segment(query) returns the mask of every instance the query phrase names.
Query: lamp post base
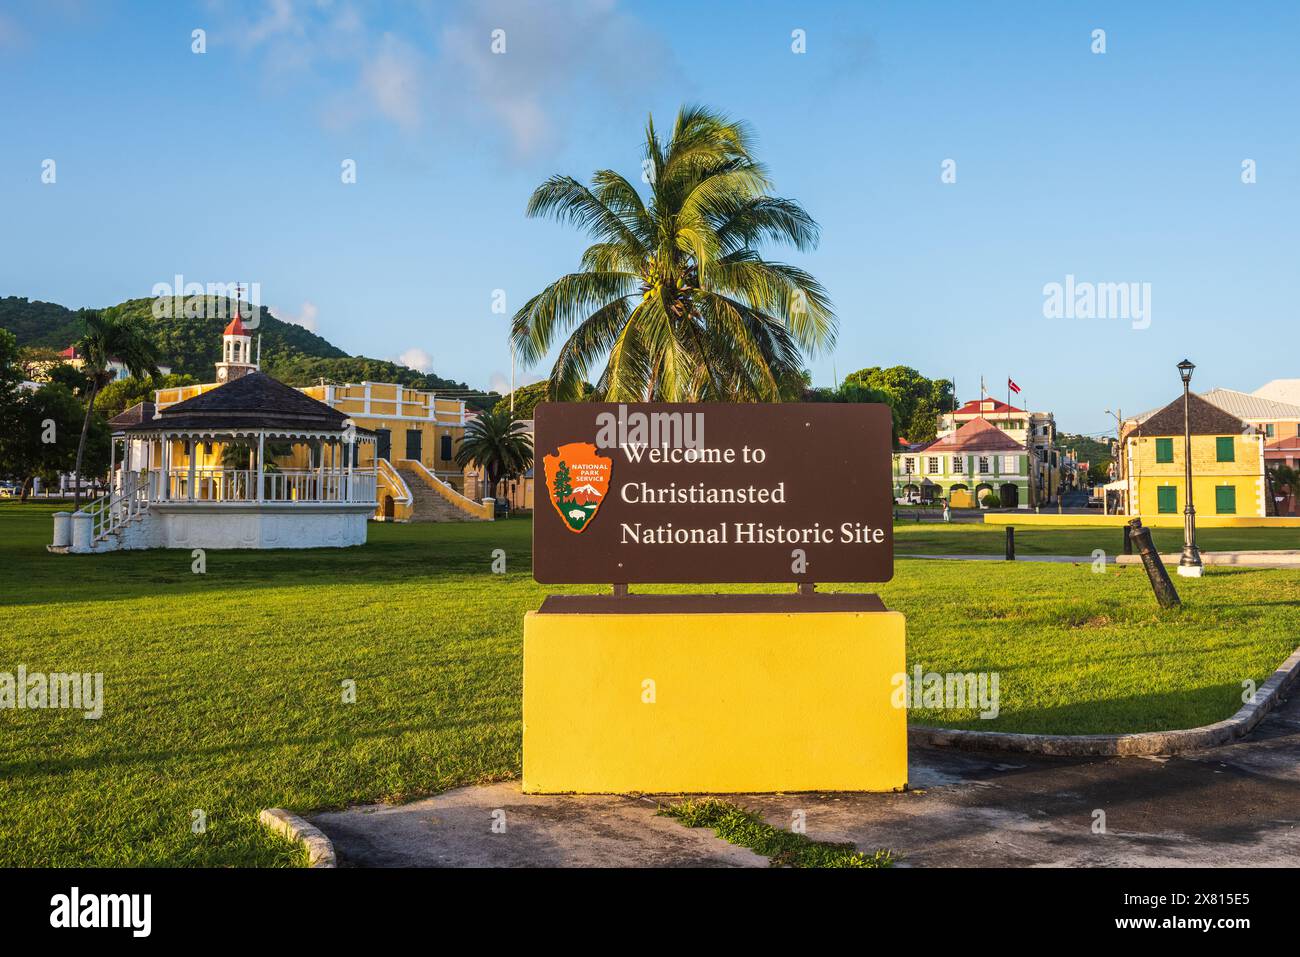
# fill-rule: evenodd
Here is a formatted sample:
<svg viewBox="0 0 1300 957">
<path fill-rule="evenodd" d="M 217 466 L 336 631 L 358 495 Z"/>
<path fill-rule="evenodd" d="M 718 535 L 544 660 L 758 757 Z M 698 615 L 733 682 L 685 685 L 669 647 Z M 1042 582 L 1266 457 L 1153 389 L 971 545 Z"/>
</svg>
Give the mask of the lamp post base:
<svg viewBox="0 0 1300 957">
<path fill-rule="evenodd" d="M 1199 564 L 1180 565 L 1179 564 L 1176 569 L 1178 575 L 1182 577 L 1199 578 L 1203 576 L 1203 565 Z"/>
</svg>

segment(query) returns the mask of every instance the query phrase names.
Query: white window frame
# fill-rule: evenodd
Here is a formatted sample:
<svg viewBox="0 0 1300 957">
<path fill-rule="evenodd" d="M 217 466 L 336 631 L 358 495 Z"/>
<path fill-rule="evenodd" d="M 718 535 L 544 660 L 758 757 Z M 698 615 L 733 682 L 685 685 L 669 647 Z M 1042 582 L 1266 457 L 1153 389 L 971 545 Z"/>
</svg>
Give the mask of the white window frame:
<svg viewBox="0 0 1300 957">
<path fill-rule="evenodd" d="M 1003 473 L 1015 474 L 1019 472 L 1018 455 L 1008 454 L 1003 456 L 1002 469 Z"/>
<path fill-rule="evenodd" d="M 988 456 L 977 456 L 977 474 L 984 475 L 990 474 L 990 461 Z"/>
</svg>

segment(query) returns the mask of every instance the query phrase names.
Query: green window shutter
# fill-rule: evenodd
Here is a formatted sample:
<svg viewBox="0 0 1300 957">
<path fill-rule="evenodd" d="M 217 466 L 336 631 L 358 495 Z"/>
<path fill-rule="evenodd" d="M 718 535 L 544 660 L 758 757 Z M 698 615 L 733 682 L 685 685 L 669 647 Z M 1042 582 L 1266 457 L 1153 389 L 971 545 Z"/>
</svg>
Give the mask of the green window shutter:
<svg viewBox="0 0 1300 957">
<path fill-rule="evenodd" d="M 1173 463 L 1173 442 L 1172 438 L 1156 438 L 1156 459 L 1157 463 Z"/>
<path fill-rule="evenodd" d="M 1231 436 L 1220 436 L 1216 438 L 1216 461 L 1221 462 L 1233 462 L 1235 459 L 1235 439 Z"/>
<path fill-rule="evenodd" d="M 1175 487 L 1171 486 L 1162 486 L 1157 488 L 1158 506 L 1158 513 L 1176 513 L 1177 509 L 1177 491 Z"/>
<path fill-rule="evenodd" d="M 1217 486 L 1215 489 L 1216 514 L 1235 514 L 1236 510 L 1235 503 L 1235 487 L 1231 486 Z"/>
</svg>

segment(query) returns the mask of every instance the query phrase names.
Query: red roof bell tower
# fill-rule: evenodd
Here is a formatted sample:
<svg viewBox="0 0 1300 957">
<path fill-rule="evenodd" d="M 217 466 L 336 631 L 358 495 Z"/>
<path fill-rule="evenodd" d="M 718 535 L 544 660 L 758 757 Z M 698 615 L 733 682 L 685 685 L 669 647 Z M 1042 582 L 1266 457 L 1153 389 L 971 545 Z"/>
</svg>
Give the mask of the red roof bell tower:
<svg viewBox="0 0 1300 957">
<path fill-rule="evenodd" d="M 242 286 L 237 288 L 234 317 L 223 330 L 222 360 L 216 364 L 218 383 L 224 383 L 258 370 L 259 366 L 252 353 L 252 338 L 248 329 L 242 322 L 239 310 L 239 298 L 242 293 Z"/>
</svg>

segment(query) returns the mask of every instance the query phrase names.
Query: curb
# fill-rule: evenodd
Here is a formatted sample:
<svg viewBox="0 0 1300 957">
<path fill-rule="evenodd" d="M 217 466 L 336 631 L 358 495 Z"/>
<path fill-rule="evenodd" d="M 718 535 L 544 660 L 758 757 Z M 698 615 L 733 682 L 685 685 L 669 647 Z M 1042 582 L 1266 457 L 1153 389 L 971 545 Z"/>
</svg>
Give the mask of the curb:
<svg viewBox="0 0 1300 957">
<path fill-rule="evenodd" d="M 307 850 L 309 868 L 335 868 L 337 865 L 335 853 L 332 843 L 324 833 L 304 819 L 280 808 L 262 809 L 258 815 L 258 820 L 266 827 L 303 846 Z"/>
<path fill-rule="evenodd" d="M 908 729 L 908 744 L 971 750 L 1016 752 L 1063 756 L 1135 756 L 1172 755 L 1227 744 L 1249 734 L 1276 705 L 1288 688 L 1300 678 L 1300 648 L 1299 646 L 1257 690 L 1254 703 L 1244 704 L 1232 717 L 1216 723 L 1191 729 L 1125 734 L 1067 735 L 1007 733 L 949 729 L 926 726 L 913 726 Z"/>
</svg>

